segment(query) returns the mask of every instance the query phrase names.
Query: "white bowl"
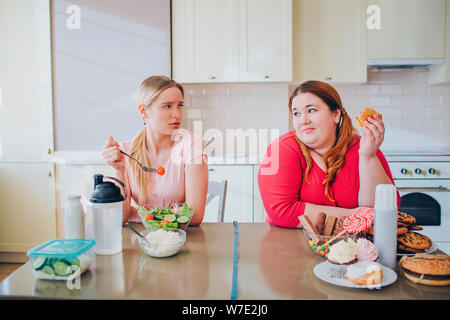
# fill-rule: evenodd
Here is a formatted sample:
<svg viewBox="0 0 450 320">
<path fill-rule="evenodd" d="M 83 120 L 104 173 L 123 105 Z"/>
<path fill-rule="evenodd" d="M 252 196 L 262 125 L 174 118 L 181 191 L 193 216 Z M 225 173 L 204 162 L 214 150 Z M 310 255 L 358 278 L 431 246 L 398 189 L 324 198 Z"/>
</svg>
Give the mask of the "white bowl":
<svg viewBox="0 0 450 320">
<path fill-rule="evenodd" d="M 168 231 L 163 229 L 157 230 L 145 230 L 140 233 L 148 240 L 148 242 L 143 239 L 139 237 L 138 240 L 141 247 L 144 252 L 149 255 L 153 257 L 169 257 L 174 255 L 178 253 L 183 247 L 185 243 L 186 239 L 186 233 L 184 230 L 178 229 L 172 231 Z M 148 237 L 149 233 L 158 233 L 156 232 L 162 233 L 166 232 L 169 233 L 173 233 L 177 234 L 178 238 L 175 242 L 169 242 L 166 240 L 161 240 L 156 238 Z"/>
</svg>

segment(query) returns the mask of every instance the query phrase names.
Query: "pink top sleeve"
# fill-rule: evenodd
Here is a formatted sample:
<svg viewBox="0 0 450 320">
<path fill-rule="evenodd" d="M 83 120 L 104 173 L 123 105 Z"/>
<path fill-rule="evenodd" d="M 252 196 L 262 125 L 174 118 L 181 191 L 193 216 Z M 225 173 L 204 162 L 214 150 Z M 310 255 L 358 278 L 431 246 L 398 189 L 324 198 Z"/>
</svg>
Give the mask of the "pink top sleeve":
<svg viewBox="0 0 450 320">
<path fill-rule="evenodd" d="M 299 223 L 298 217 L 304 213 L 305 207 L 305 203 L 299 200 L 299 191 L 301 188 L 303 178 L 303 171 L 302 166 L 305 166 L 304 160 L 299 151 L 299 147 L 291 144 L 289 141 L 282 141 L 287 137 L 285 135 L 274 141 L 268 149 L 261 165 L 258 175 L 258 183 L 264 206 L 268 215 L 267 221 L 282 227 L 296 228 Z"/>
</svg>

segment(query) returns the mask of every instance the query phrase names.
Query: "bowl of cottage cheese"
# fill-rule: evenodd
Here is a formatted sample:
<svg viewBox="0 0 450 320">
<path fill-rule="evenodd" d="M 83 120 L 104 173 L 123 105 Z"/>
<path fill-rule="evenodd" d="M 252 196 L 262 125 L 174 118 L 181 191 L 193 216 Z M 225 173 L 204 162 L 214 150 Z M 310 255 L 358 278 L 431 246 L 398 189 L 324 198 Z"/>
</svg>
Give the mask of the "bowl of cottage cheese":
<svg viewBox="0 0 450 320">
<path fill-rule="evenodd" d="M 156 230 L 146 230 L 140 233 L 145 237 L 146 240 L 139 238 L 139 243 L 143 251 L 150 256 L 159 258 L 172 256 L 178 253 L 183 247 L 185 243 L 186 239 L 186 232 L 181 229 L 172 230 L 170 231 L 162 229 Z"/>
</svg>

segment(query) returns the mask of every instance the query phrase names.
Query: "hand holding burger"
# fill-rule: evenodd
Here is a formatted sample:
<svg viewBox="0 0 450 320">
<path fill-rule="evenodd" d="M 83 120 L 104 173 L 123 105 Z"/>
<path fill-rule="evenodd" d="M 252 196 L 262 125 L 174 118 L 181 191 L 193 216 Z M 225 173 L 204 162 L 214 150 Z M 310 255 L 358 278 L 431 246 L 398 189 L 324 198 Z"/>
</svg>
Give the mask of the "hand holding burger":
<svg viewBox="0 0 450 320">
<path fill-rule="evenodd" d="M 374 110 L 370 108 L 365 108 L 355 119 L 356 123 L 363 128 L 361 137 L 359 154 L 368 158 L 374 157 L 377 151 L 381 145 L 384 139 L 384 134 L 385 130 L 384 125 L 382 119 L 382 115 L 378 113 Z"/>
</svg>

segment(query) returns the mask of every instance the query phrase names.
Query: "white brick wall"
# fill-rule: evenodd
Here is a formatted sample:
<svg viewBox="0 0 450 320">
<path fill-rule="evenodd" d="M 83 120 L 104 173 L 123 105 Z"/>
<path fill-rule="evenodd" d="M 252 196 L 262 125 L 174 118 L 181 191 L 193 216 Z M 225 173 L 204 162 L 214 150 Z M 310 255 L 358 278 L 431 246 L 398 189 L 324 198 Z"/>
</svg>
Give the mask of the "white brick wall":
<svg viewBox="0 0 450 320">
<path fill-rule="evenodd" d="M 287 100 L 288 102 L 288 84 L 249 84 L 205 84 L 185 85 L 185 102 L 186 110 L 184 124 L 185 127 L 193 131 L 194 121 L 202 120 L 202 128 L 204 133 L 210 129 L 216 129 L 220 131 L 224 139 L 223 144 L 223 152 L 225 152 L 227 144 L 231 144 L 235 143 L 231 141 L 226 141 L 226 129 L 242 129 L 245 131 L 249 129 L 259 130 L 264 129 L 268 130 L 267 146 L 271 142 L 270 130 L 275 129 L 279 130 L 280 135 L 286 133 L 289 129 L 289 122 Z M 248 153 L 249 147 L 248 145 L 241 148 L 237 148 L 237 153 Z M 266 152 L 266 146 L 264 149 L 258 150 L 259 154 Z M 215 151 L 220 153 L 220 149 Z"/>
<path fill-rule="evenodd" d="M 428 69 L 390 69 L 386 70 L 368 70 L 368 83 L 357 85 L 334 85 L 341 96 L 344 105 L 348 113 L 354 118 L 366 105 L 372 107 L 382 114 L 386 129 L 385 139 L 383 145 L 384 149 L 395 148 L 413 149 L 423 147 L 450 147 L 450 86 L 442 85 L 428 85 Z M 187 108 L 185 126 L 191 130 L 195 120 L 202 120 L 203 131 L 212 128 L 219 129 L 225 137 L 226 129 L 279 129 L 280 135 L 291 129 L 287 104 L 289 95 L 294 86 L 285 83 L 279 84 L 256 84 L 205 84 L 185 85 L 185 104 Z"/>
<path fill-rule="evenodd" d="M 395 148 L 412 149 L 438 147 L 436 148 L 450 147 L 450 86 L 444 85 L 428 85 L 428 69 L 408 69 L 404 70 L 394 69 L 368 70 L 368 83 L 360 85 L 349 86 L 335 85 L 349 114 L 353 116 L 357 115 L 361 109 L 367 106 L 372 107 L 382 114 L 386 129 L 386 133 L 383 148 L 388 149 Z M 349 88 L 356 88 L 354 95 Z"/>
</svg>

